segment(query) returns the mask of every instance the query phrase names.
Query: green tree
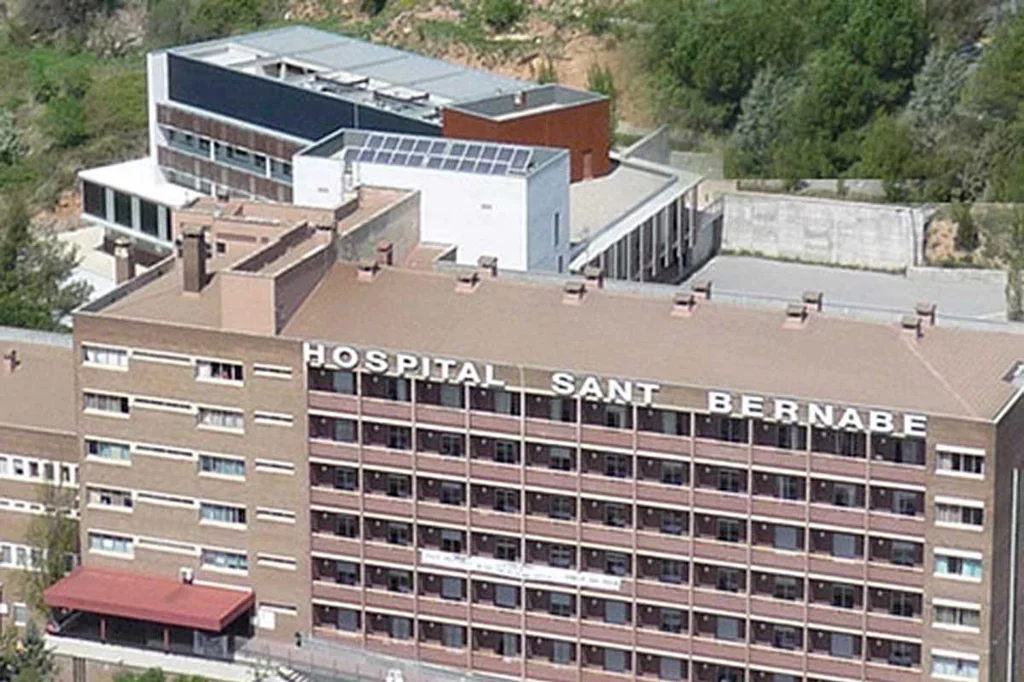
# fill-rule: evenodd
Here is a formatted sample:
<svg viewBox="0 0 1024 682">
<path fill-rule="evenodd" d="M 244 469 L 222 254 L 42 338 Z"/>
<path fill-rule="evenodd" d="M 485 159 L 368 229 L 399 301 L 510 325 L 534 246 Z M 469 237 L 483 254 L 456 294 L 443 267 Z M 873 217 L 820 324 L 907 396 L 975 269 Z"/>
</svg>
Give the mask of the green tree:
<svg viewBox="0 0 1024 682">
<path fill-rule="evenodd" d="M 47 649 L 42 634 L 34 621 L 29 620 L 21 637 L 16 630 L 11 629 L 0 635 L 0 680 L 7 682 L 52 682 L 57 672 L 57 666 L 52 650 Z"/>
<path fill-rule="evenodd" d="M 163 670 L 159 668 L 151 668 L 141 672 L 122 671 L 115 674 L 113 678 L 114 682 L 167 682 L 167 676 Z M 195 675 L 180 675 L 175 678 L 175 682 L 208 682 L 206 677 Z"/>
<path fill-rule="evenodd" d="M 596 63 L 592 63 L 588 69 L 587 76 L 587 90 L 599 93 L 608 97 L 610 102 L 610 122 L 612 134 L 617 127 L 617 107 L 618 93 L 611 70 Z"/>
<path fill-rule="evenodd" d="M 554 83 L 558 83 L 558 75 L 554 65 L 550 58 L 545 58 L 541 63 L 538 69 L 536 77 L 537 82 L 541 84 Z"/>
<path fill-rule="evenodd" d="M 966 251 L 973 251 L 977 249 L 980 244 L 980 237 L 978 229 L 973 218 L 971 205 L 959 202 L 955 202 L 951 208 L 952 216 L 957 225 L 957 229 L 955 239 L 956 248 Z"/>
<path fill-rule="evenodd" d="M 970 103 L 981 116 L 1005 121 L 1017 116 L 1024 99 L 1024 13 L 1004 24 L 996 33 L 992 45 L 985 53 L 977 70 L 973 75 L 969 93 Z"/>
<path fill-rule="evenodd" d="M 87 138 L 87 116 L 84 104 L 81 100 L 65 96 L 48 101 L 42 120 L 43 127 L 57 147 L 65 149 L 81 145 Z"/>
<path fill-rule="evenodd" d="M 39 38 L 50 41 L 59 38 L 66 38 L 76 44 L 83 42 L 88 28 L 95 15 L 108 12 L 115 8 L 117 4 L 116 0 L 32 0 L 22 4 L 21 11 L 17 18 L 27 31 Z"/>
<path fill-rule="evenodd" d="M 729 175 L 736 177 L 763 177 L 770 171 L 774 146 L 797 93 L 797 81 L 791 74 L 783 73 L 771 66 L 759 72 L 742 103 L 742 111 L 732 135 Z"/>
<path fill-rule="evenodd" d="M 20 130 L 16 126 L 14 117 L 10 111 L 0 110 L 0 165 L 13 165 L 20 161 L 25 154 L 26 150 Z"/>
<path fill-rule="evenodd" d="M 9 197 L 0 224 L 0 324 L 46 330 L 61 330 L 65 328 L 65 320 L 72 310 L 87 301 L 92 288 L 86 282 L 69 281 L 78 257 L 68 246 L 51 235 L 40 235 L 32 230 L 25 200 L 19 197 Z"/>
<path fill-rule="evenodd" d="M 45 508 L 42 515 L 33 517 L 27 529 L 25 540 L 27 545 L 37 549 L 35 570 L 26 570 L 23 575 L 26 599 L 30 606 L 41 614 L 47 613 L 43 595 L 46 590 L 66 575 L 71 565 L 70 558 L 78 551 L 78 526 L 72 515 L 75 503 L 74 490 L 46 483 L 40 490 L 39 503 Z"/>
<path fill-rule="evenodd" d="M 1018 208 L 1015 212 L 1011 228 L 1009 250 L 1007 257 L 1007 282 L 1005 291 L 1008 319 L 1015 321 L 1024 321 L 1024 211 Z"/>
<path fill-rule="evenodd" d="M 955 124 L 954 115 L 958 108 L 974 61 L 973 55 L 963 51 L 949 51 L 936 46 L 929 51 L 919 72 L 915 77 L 912 92 L 906 107 L 906 117 L 915 130 L 924 137 L 927 143 L 934 144 Z"/>
<path fill-rule="evenodd" d="M 499 32 L 506 31 L 511 28 L 525 17 L 528 9 L 522 0 L 481 0 L 480 11 L 485 23 L 494 30 Z"/>
<path fill-rule="evenodd" d="M 885 187 L 887 196 L 891 201 L 905 201 L 911 198 L 916 188 L 915 182 L 920 181 L 925 171 L 922 161 L 922 151 L 916 142 L 914 134 L 910 126 L 895 116 L 881 115 L 867 128 L 860 149 L 858 163 L 850 170 L 850 175 L 860 178 L 881 179 Z"/>
</svg>

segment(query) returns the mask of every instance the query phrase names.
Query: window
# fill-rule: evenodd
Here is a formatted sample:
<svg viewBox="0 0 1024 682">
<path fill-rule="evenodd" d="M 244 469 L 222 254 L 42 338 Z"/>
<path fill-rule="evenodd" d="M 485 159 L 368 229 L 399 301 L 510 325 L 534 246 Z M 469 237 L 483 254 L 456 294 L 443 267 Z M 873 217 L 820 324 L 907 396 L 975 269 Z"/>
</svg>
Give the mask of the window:
<svg viewBox="0 0 1024 682">
<path fill-rule="evenodd" d="M 740 623 L 738 619 L 721 616 L 716 616 L 716 623 L 715 638 L 730 641 L 736 641 L 740 639 Z"/>
<path fill-rule="evenodd" d="M 441 550 L 446 552 L 459 553 L 463 552 L 463 533 L 460 531 L 445 529 L 441 529 Z"/>
<path fill-rule="evenodd" d="M 673 535 L 681 535 L 685 532 L 687 523 L 686 512 L 682 512 L 676 510 L 662 509 L 660 512 L 660 532 Z"/>
<path fill-rule="evenodd" d="M 89 547 L 90 551 L 97 551 L 107 553 L 123 555 L 133 555 L 133 539 L 131 538 L 97 533 L 89 533 Z M 25 565 L 25 561 L 19 561 L 19 565 Z"/>
<path fill-rule="evenodd" d="M 550 499 L 550 509 L 549 514 L 550 518 L 560 520 L 572 520 L 575 516 L 575 506 L 573 498 L 565 496 L 552 496 Z"/>
<path fill-rule="evenodd" d="M 243 365 L 235 363 L 216 361 L 198 360 L 196 363 L 196 378 L 202 380 L 214 380 L 234 382 L 243 382 Z"/>
<path fill-rule="evenodd" d="M 748 442 L 747 421 L 741 418 L 735 418 L 719 415 L 699 415 L 696 420 L 697 426 L 697 437 L 708 438 L 727 442 L 744 443 Z"/>
<path fill-rule="evenodd" d="M 802 549 L 798 531 L 795 527 L 776 525 L 773 528 L 773 545 L 774 549 L 791 550 Z"/>
<path fill-rule="evenodd" d="M 389 616 L 389 637 L 396 640 L 409 640 L 412 635 L 412 623 L 411 619 L 397 616 Z"/>
<path fill-rule="evenodd" d="M 919 493 L 909 491 L 893 490 L 892 507 L 893 513 L 908 516 L 916 516 L 919 512 L 919 500 L 921 496 Z"/>
<path fill-rule="evenodd" d="M 969 454 L 965 452 L 947 450 L 939 448 L 937 452 L 936 467 L 937 472 L 967 475 L 980 477 L 984 475 L 984 456 L 980 454 Z"/>
<path fill-rule="evenodd" d="M 686 471 L 685 466 L 682 462 L 666 461 L 661 461 L 661 481 L 663 484 L 679 486 L 685 484 L 686 480 Z"/>
<path fill-rule="evenodd" d="M 387 543 L 395 545 L 408 546 L 411 542 L 411 530 L 409 524 L 400 522 L 388 522 L 387 527 Z"/>
<path fill-rule="evenodd" d="M 199 471 L 203 473 L 234 477 L 244 477 L 246 468 L 244 460 L 201 454 L 199 457 Z"/>
<path fill-rule="evenodd" d="M 864 433 L 835 429 L 814 428 L 812 432 L 812 450 L 842 456 L 864 458 L 866 454 L 866 437 Z"/>
<path fill-rule="evenodd" d="M 666 435 L 681 436 L 689 435 L 690 427 L 690 414 L 685 412 L 678 412 L 673 410 L 650 408 L 641 408 L 638 412 L 638 430 L 643 431 L 657 433 Z"/>
<path fill-rule="evenodd" d="M 248 567 L 247 557 L 245 554 L 219 550 L 203 549 L 201 553 L 201 563 L 204 567 L 227 570 L 242 571 L 247 571 Z"/>
<path fill-rule="evenodd" d="M 677 609 L 662 607 L 659 610 L 659 630 L 663 632 L 675 633 L 679 633 L 683 632 L 685 628 L 683 622 L 683 612 Z"/>
<path fill-rule="evenodd" d="M 519 461 L 519 451 L 518 444 L 513 441 L 503 440 L 496 440 L 494 443 L 494 461 L 507 464 L 517 464 Z"/>
<path fill-rule="evenodd" d="M 463 436 L 447 433 L 440 433 L 438 443 L 438 453 L 444 455 L 455 457 L 462 457 L 464 449 L 463 447 L 464 441 Z"/>
<path fill-rule="evenodd" d="M 793 476 L 781 475 L 775 476 L 775 496 L 780 499 L 789 500 L 798 500 L 802 499 L 802 491 L 801 480 Z"/>
<path fill-rule="evenodd" d="M 309 389 L 316 391 L 323 391 L 346 395 L 356 395 L 356 378 L 354 372 L 347 370 L 336 370 L 324 368 L 310 368 L 308 372 Z"/>
<path fill-rule="evenodd" d="M 464 503 L 464 486 L 460 483 L 448 481 L 442 481 L 440 485 L 440 503 L 445 505 L 460 506 Z"/>
<path fill-rule="evenodd" d="M 244 525 L 246 522 L 246 508 L 204 502 L 200 504 L 200 509 L 199 513 L 201 521 L 224 524 L 239 525 Z"/>
<path fill-rule="evenodd" d="M 519 604 L 519 589 L 513 586 L 501 584 L 496 584 L 494 590 L 494 595 L 493 602 L 495 606 L 506 608 L 518 608 Z"/>
<path fill-rule="evenodd" d="M 129 414 L 129 397 L 113 395 L 87 392 L 84 397 L 85 401 L 85 410 L 89 411 L 119 414 Z"/>
<path fill-rule="evenodd" d="M 159 233 L 158 214 L 158 206 L 151 202 L 140 199 L 139 206 L 140 228 L 142 232 L 154 237 L 158 237 Z"/>
<path fill-rule="evenodd" d="M 798 583 L 796 578 L 789 576 L 775 576 L 774 581 L 773 594 L 774 598 L 779 599 L 792 601 L 797 599 L 799 595 L 798 588 Z"/>
<path fill-rule="evenodd" d="M 575 611 L 574 604 L 574 597 L 569 594 L 554 592 L 550 593 L 549 608 L 549 613 L 556 616 L 567 617 L 573 616 Z"/>
<path fill-rule="evenodd" d="M 457 578 L 444 576 L 441 580 L 441 598 L 448 600 L 460 601 L 464 599 L 464 580 Z"/>
<path fill-rule="evenodd" d="M 740 542 L 742 533 L 741 522 L 733 519 L 725 519 L 721 518 L 716 520 L 716 539 L 720 541 L 734 543 Z"/>
<path fill-rule="evenodd" d="M 452 649 L 462 649 L 465 645 L 465 629 L 460 626 L 446 624 L 442 624 L 441 631 L 441 642 L 444 647 Z"/>
<path fill-rule="evenodd" d="M 511 538 L 496 538 L 494 542 L 494 557 L 498 559 L 510 561 L 517 561 L 519 557 L 519 541 Z"/>
<path fill-rule="evenodd" d="M 501 512 L 516 513 L 519 511 L 519 492 L 515 490 L 505 489 L 496 489 L 494 492 L 494 509 Z"/>
<path fill-rule="evenodd" d="M 12 618 L 15 625 L 20 626 L 24 626 L 28 624 L 29 616 L 27 605 L 23 603 L 14 603 L 12 606 Z"/>
<path fill-rule="evenodd" d="M 555 664 L 562 665 L 567 665 L 573 663 L 575 659 L 575 648 L 573 644 L 569 642 L 561 641 L 552 641 L 552 647 L 550 661 Z"/>
<path fill-rule="evenodd" d="M 686 581 L 686 567 L 682 560 L 668 559 L 661 559 L 661 569 L 659 579 L 662 582 L 674 584 L 680 584 Z"/>
<path fill-rule="evenodd" d="M 854 484 L 835 482 L 832 487 L 833 491 L 832 505 L 843 507 L 856 507 L 860 506 L 858 502 L 858 486 Z"/>
<path fill-rule="evenodd" d="M 614 453 L 604 453 L 604 475 L 617 478 L 627 478 L 630 476 L 631 460 L 630 456 Z"/>
<path fill-rule="evenodd" d="M 496 653 L 505 657 L 518 657 L 520 653 L 520 643 L 519 636 L 511 633 L 499 633 L 496 648 Z"/>
<path fill-rule="evenodd" d="M 798 633 L 796 629 L 792 627 L 782 626 L 774 626 L 772 643 L 773 647 L 788 650 L 793 650 L 800 646 Z"/>
<path fill-rule="evenodd" d="M 94 506 L 110 507 L 124 509 L 131 509 L 133 506 L 133 500 L 132 493 L 128 491 L 99 488 L 90 487 L 88 491 L 88 504 Z"/>
<path fill-rule="evenodd" d="M 354 420 L 314 415 L 310 415 L 309 422 L 310 438 L 326 440 L 343 443 L 353 443 L 357 441 L 357 425 Z"/>
<path fill-rule="evenodd" d="M 932 676 L 968 680 L 979 680 L 979 662 L 975 659 L 957 657 L 953 655 L 940 655 L 932 652 Z"/>
<path fill-rule="evenodd" d="M 894 616 L 911 618 L 917 616 L 919 597 L 909 593 L 899 592 L 895 592 L 890 594 L 889 614 Z"/>
<path fill-rule="evenodd" d="M 86 450 L 89 457 L 99 458 L 116 461 L 130 461 L 131 457 L 131 451 L 129 445 L 120 443 L 87 439 L 86 442 Z M 0 460 L 0 475 L 4 475 L 4 464 L 6 464 L 6 460 Z"/>
<path fill-rule="evenodd" d="M 854 535 L 843 533 L 832 533 L 831 552 L 832 556 L 839 558 L 857 558 L 861 556 L 861 552 L 858 549 L 858 538 Z"/>
<path fill-rule="evenodd" d="M 133 227 L 132 216 L 132 196 L 115 191 L 114 194 L 114 221 L 118 224 L 129 228 Z"/>
<path fill-rule="evenodd" d="M 573 468 L 573 459 L 571 451 L 567 448 L 561 447 L 551 447 L 549 450 L 549 468 L 564 471 L 571 471 Z"/>
<path fill-rule="evenodd" d="M 683 660 L 664 656 L 659 656 L 659 667 L 658 676 L 660 680 L 675 681 L 679 681 L 684 680 L 684 664 Z"/>
<path fill-rule="evenodd" d="M 605 558 L 605 573 L 611 575 L 620 576 L 626 576 L 629 572 L 629 559 L 628 555 L 616 552 L 607 552 Z"/>
<path fill-rule="evenodd" d="M 629 623 L 628 610 L 626 602 L 614 601 L 604 601 L 604 623 L 623 625 Z"/>
<path fill-rule="evenodd" d="M 388 473 L 386 480 L 386 493 L 388 497 L 407 498 L 411 496 L 411 481 L 409 476 L 401 474 L 394 474 Z"/>
<path fill-rule="evenodd" d="M 918 544 L 911 542 L 893 540 L 891 545 L 890 556 L 890 562 L 897 565 L 908 566 L 915 566 L 918 562 Z"/>
<path fill-rule="evenodd" d="M 833 656 L 843 658 L 851 658 L 856 655 L 853 635 L 833 633 L 830 636 L 830 646 L 829 653 Z"/>
<path fill-rule="evenodd" d="M 719 469 L 717 473 L 717 489 L 724 492 L 739 493 L 742 488 L 740 477 L 740 472 L 732 469 Z"/>
<path fill-rule="evenodd" d="M 572 568 L 575 564 L 575 550 L 572 546 L 554 544 L 549 546 L 548 551 L 548 563 L 552 566 L 564 568 Z"/>
<path fill-rule="evenodd" d="M 235 431 L 242 431 L 244 428 L 244 417 L 243 413 L 238 411 L 199 407 L 198 411 L 197 422 L 199 426 L 208 428 L 223 429 Z"/>
<path fill-rule="evenodd" d="M 107 367 L 125 369 L 128 365 L 128 353 L 126 350 L 113 348 L 89 345 L 83 345 L 82 349 L 83 353 L 83 362 L 89 364 Z"/>
<path fill-rule="evenodd" d="M 607 671 L 622 673 L 628 670 L 628 663 L 629 653 L 622 650 L 608 648 L 604 650 L 604 663 L 603 668 Z"/>
<path fill-rule="evenodd" d="M 960 628 L 975 630 L 980 629 L 980 607 L 955 606 L 935 603 L 933 613 L 933 622 L 936 626 Z"/>
<path fill-rule="evenodd" d="M 838 608 L 851 609 L 856 608 L 857 596 L 857 591 L 855 587 L 849 585 L 837 584 L 832 584 L 832 592 L 831 605 Z"/>
<path fill-rule="evenodd" d="M 103 187 L 90 182 L 83 182 L 83 204 L 84 212 L 88 214 L 106 220 L 106 189 Z"/>
<path fill-rule="evenodd" d="M 732 568 L 718 567 L 716 573 L 716 590 L 735 593 L 740 591 L 741 579 L 740 570 Z"/>
<path fill-rule="evenodd" d="M 357 469 L 349 467 L 336 467 L 333 469 L 334 475 L 333 487 L 340 490 L 351 491 L 358 490 L 359 486 Z"/>
<path fill-rule="evenodd" d="M 623 528 L 629 526 L 628 514 L 626 506 L 620 503 L 606 502 L 604 505 L 604 524 L 608 526 Z"/>
<path fill-rule="evenodd" d="M 358 565 L 352 562 L 337 562 L 336 567 L 337 575 L 336 582 L 345 585 L 355 585 L 359 584 L 359 569 Z"/>
<path fill-rule="evenodd" d="M 412 577 L 410 571 L 399 569 L 391 569 L 387 571 L 387 587 L 388 591 L 406 594 L 412 592 Z"/>
<path fill-rule="evenodd" d="M 360 628 L 360 612 L 348 609 L 338 609 L 336 625 L 338 630 L 349 632 L 357 632 Z"/>
<path fill-rule="evenodd" d="M 952 577 L 977 581 L 982 580 L 982 560 L 978 558 L 968 558 L 936 552 L 935 559 L 935 576 Z"/>
<path fill-rule="evenodd" d="M 951 525 L 973 526 L 979 528 L 983 526 L 983 508 L 979 507 L 940 502 L 936 504 L 936 524 Z"/>
</svg>

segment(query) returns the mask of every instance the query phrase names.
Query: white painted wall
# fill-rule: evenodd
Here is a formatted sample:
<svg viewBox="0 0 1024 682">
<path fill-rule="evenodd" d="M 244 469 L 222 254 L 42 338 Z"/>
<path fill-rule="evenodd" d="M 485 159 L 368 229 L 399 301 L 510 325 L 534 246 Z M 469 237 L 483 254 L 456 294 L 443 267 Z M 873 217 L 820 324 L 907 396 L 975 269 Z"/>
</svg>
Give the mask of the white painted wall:
<svg viewBox="0 0 1024 682">
<path fill-rule="evenodd" d="M 149 154 L 151 158 L 156 159 L 158 145 L 163 142 L 157 119 L 157 104 L 166 102 L 168 98 L 167 65 L 167 56 L 165 52 L 149 52 L 147 56 L 147 96 L 149 131 Z"/>
<path fill-rule="evenodd" d="M 562 272 L 568 271 L 571 250 L 570 219 L 570 158 L 568 154 L 562 154 L 553 159 L 528 178 L 526 192 L 528 216 L 527 241 L 528 270 L 557 272 L 559 263 L 558 256 L 562 256 Z M 554 233 L 556 213 L 558 217 L 558 238 L 556 246 Z"/>
<path fill-rule="evenodd" d="M 336 159 L 311 156 L 295 155 L 292 160 L 293 172 L 293 204 L 300 205 L 333 208 L 343 203 L 343 163 Z"/>
</svg>

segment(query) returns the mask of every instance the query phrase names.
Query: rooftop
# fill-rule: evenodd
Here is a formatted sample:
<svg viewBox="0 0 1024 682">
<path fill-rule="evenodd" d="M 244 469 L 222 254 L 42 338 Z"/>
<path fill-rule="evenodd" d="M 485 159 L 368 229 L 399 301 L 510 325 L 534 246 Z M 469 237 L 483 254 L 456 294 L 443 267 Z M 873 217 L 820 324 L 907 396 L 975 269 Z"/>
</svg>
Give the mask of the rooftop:
<svg viewBox="0 0 1024 682">
<path fill-rule="evenodd" d="M 137 159 L 79 171 L 79 178 L 84 181 L 91 182 L 153 202 L 176 208 L 181 207 L 204 195 L 200 193 L 166 181 L 154 162 L 149 156 Z"/>
<path fill-rule="evenodd" d="M 526 92 L 499 95 L 472 102 L 465 103 L 454 107 L 468 113 L 498 121 L 507 120 L 548 110 L 569 107 L 592 102 L 606 98 L 606 96 L 592 92 L 576 90 L 556 83 L 536 87 Z"/>
<path fill-rule="evenodd" d="M 75 422 L 75 406 L 74 369 L 71 336 L 0 327 L 0 352 L 6 356 L 12 348 L 16 351 L 17 365 L 13 374 L 0 370 L 0 424 L 5 424 L 47 430 L 67 431 L 73 429 Z"/>
<path fill-rule="evenodd" d="M 253 592 L 206 585 L 186 584 L 179 580 L 142 574 L 99 569 L 90 567 L 79 567 L 44 592 L 47 606 L 216 632 L 222 630 L 251 607 L 254 600 Z"/>
<path fill-rule="evenodd" d="M 404 114 L 426 119 L 437 119 L 439 107 L 490 98 L 504 94 L 539 88 L 537 84 L 519 80 L 368 42 L 340 34 L 302 26 L 290 26 L 282 28 L 174 48 L 169 52 L 241 72 L 285 81 L 295 86 L 335 95 L 348 100 L 400 110 Z"/>
</svg>

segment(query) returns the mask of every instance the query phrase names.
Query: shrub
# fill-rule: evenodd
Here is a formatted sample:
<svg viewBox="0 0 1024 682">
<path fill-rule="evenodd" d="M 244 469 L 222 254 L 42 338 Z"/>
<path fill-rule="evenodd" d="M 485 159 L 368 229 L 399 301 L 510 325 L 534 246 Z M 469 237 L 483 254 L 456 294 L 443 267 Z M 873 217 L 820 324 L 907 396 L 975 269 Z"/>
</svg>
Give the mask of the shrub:
<svg viewBox="0 0 1024 682">
<path fill-rule="evenodd" d="M 85 108 L 81 101 L 67 96 L 63 96 L 52 100 L 48 103 L 43 118 L 43 125 L 46 132 L 53 140 L 57 147 L 64 148 L 74 147 L 84 142 L 87 136 L 87 118 Z"/>
<path fill-rule="evenodd" d="M 15 164 L 24 156 L 25 148 L 21 134 L 15 124 L 13 116 L 9 111 L 0 111 L 0 164 L 8 166 Z"/>
<path fill-rule="evenodd" d="M 610 123 L 613 134 L 617 126 L 617 91 L 611 70 L 596 63 L 592 63 L 588 70 L 587 77 L 587 89 L 604 95 L 608 97 L 610 101 Z"/>
<path fill-rule="evenodd" d="M 536 78 L 537 82 L 542 84 L 558 82 L 558 74 L 550 58 L 545 58 L 539 66 Z"/>
<path fill-rule="evenodd" d="M 957 229 L 955 239 L 955 244 L 958 249 L 966 251 L 973 251 L 977 249 L 980 244 L 979 232 L 973 218 L 970 205 L 958 202 L 952 205 L 952 215 L 957 225 Z"/>
<path fill-rule="evenodd" d="M 482 0 L 481 7 L 482 16 L 486 24 L 496 31 L 506 31 L 525 17 L 527 10 L 526 5 L 520 0 Z"/>
<path fill-rule="evenodd" d="M 371 16 L 375 16 L 381 13 L 386 6 L 388 0 L 360 0 L 360 8 L 362 12 Z"/>
</svg>

